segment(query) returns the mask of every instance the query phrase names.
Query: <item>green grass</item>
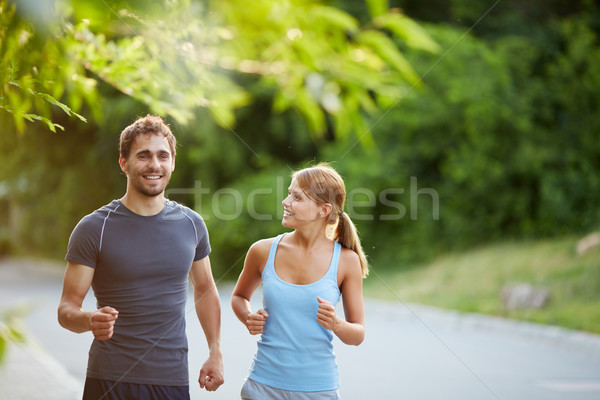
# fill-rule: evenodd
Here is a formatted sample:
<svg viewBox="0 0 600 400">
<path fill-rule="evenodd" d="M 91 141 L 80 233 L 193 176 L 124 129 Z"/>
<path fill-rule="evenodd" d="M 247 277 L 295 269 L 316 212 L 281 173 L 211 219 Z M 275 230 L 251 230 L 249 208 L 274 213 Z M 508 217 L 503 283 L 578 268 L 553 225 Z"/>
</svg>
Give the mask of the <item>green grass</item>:
<svg viewBox="0 0 600 400">
<path fill-rule="evenodd" d="M 495 315 L 582 330 L 600 334 L 600 248 L 596 248 L 581 256 L 575 252 L 578 237 L 563 238 L 524 242 L 509 242 L 491 245 L 466 252 L 442 256 L 425 265 L 398 270 L 374 268 L 370 276 L 365 282 L 365 295 L 370 297 L 424 304 L 449 309 Z M 534 286 L 549 289 L 551 293 L 551 301 L 542 309 L 533 309 L 509 311 L 504 310 L 500 298 L 500 291 L 505 285 L 527 283 Z"/>
</svg>

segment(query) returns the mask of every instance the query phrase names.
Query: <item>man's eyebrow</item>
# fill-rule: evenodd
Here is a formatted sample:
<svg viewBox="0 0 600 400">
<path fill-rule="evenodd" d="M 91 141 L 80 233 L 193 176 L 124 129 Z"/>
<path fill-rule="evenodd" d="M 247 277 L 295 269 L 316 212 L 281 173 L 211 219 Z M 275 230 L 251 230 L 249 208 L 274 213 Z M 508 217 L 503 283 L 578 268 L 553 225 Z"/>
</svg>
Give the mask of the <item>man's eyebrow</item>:
<svg viewBox="0 0 600 400">
<path fill-rule="evenodd" d="M 137 152 L 136 154 L 139 155 L 143 154 L 146 155 L 152 154 L 151 150 L 145 149 Z M 170 151 L 162 149 L 155 152 L 158 154 L 171 154 Z"/>
</svg>

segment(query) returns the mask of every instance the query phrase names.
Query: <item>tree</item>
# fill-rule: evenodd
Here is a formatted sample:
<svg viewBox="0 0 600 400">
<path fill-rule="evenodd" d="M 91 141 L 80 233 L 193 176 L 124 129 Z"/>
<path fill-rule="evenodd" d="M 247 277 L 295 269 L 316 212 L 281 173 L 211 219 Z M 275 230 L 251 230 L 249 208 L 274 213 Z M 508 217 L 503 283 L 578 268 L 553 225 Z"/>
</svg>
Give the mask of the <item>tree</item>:
<svg viewBox="0 0 600 400">
<path fill-rule="evenodd" d="M 407 86 L 420 84 L 416 75 L 401 53 L 402 43 L 436 52 L 436 44 L 409 18 L 385 7 L 385 2 L 369 1 L 371 14 L 361 22 L 345 12 L 314 0 L 248 2 L 167 1 L 59 1 L 38 3 L 26 0 L 0 0 L 0 124 L 5 128 L 0 138 L 0 146 L 7 155 L 0 177 L 0 204 L 5 215 L 0 215 L 0 251 L 9 252 L 19 247 L 61 256 L 72 226 L 83 215 L 121 192 L 123 183 L 114 163 L 116 135 L 133 117 L 150 111 L 166 117 L 177 130 L 179 139 L 190 150 L 180 154 L 172 187 L 189 187 L 204 173 L 214 190 L 246 171 L 268 167 L 276 157 L 303 158 L 323 141 L 346 137 L 353 131 L 367 147 L 371 140 L 367 122 L 384 107 L 392 105 Z M 286 148 L 296 143 L 307 150 L 281 152 L 271 142 Z M 46 127 L 59 135 L 42 135 Z M 239 119 L 250 126 L 234 126 Z M 229 158 L 222 157 L 223 149 L 227 149 Z"/>
<path fill-rule="evenodd" d="M 52 131 L 57 127 L 51 121 L 50 105 L 57 106 L 69 115 L 84 119 L 78 113 L 84 101 L 99 120 L 97 86 L 100 80 L 148 106 L 153 113 L 169 115 L 184 124 L 190 121 L 196 108 L 207 107 L 216 123 L 234 133 L 235 110 L 252 102 L 251 94 L 238 83 L 240 75 L 252 75 L 266 88 L 275 91 L 274 109 L 280 112 L 291 108 L 300 114 L 315 137 L 322 137 L 329 129 L 342 137 L 355 130 L 363 141 L 370 139 L 364 118 L 392 104 L 400 97 L 403 87 L 419 84 L 419 80 L 393 39 L 403 40 L 410 46 L 436 51 L 436 45 L 417 24 L 396 11 L 387 9 L 384 2 L 371 0 L 372 20 L 362 27 L 355 18 L 340 10 L 312 0 L 249 2 L 245 0 L 202 2 L 189 0 L 154 2 L 151 7 L 145 2 L 57 2 L 50 19 L 37 19 L 26 6 L 29 2 L 1 0 L 3 26 L 1 107 L 12 114 L 16 126 L 21 131 L 25 129 L 24 120 L 38 119 L 45 122 Z"/>
<path fill-rule="evenodd" d="M 45 30 L 44 35 L 36 34 L 36 27 L 17 13 L 17 4 L 3 0 L 0 3 L 0 79 L 0 109 L 11 114 L 15 126 L 20 133 L 26 130 L 25 121 L 43 121 L 52 132 L 64 127 L 51 121 L 51 107 L 55 106 L 70 116 L 75 116 L 83 121 L 87 120 L 72 110 L 73 109 L 57 99 L 67 94 L 75 108 L 79 108 L 80 98 L 93 93 L 92 87 L 94 82 L 84 77 L 83 68 L 67 58 L 65 50 L 68 46 L 68 42 L 60 40 L 62 36 L 58 28 L 52 25 L 39 26 Z"/>
</svg>

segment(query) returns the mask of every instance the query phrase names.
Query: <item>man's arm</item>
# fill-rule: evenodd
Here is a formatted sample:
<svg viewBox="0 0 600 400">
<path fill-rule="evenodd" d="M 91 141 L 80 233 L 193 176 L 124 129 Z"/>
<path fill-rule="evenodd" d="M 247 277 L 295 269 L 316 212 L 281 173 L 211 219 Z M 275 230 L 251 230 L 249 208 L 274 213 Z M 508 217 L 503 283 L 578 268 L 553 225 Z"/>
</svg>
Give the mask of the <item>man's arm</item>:
<svg viewBox="0 0 600 400">
<path fill-rule="evenodd" d="M 224 383 L 222 354 L 220 344 L 220 337 L 221 315 L 220 301 L 215 282 L 212 275 L 209 257 L 208 256 L 193 263 L 190 271 L 190 277 L 194 290 L 194 298 L 196 313 L 205 334 L 209 350 L 209 357 L 203 366 L 200 372 L 199 382 L 201 387 L 209 391 L 214 391 Z"/>
<path fill-rule="evenodd" d="M 118 317 L 118 311 L 111 307 L 104 307 L 95 311 L 86 311 L 82 309 L 82 303 L 91 285 L 94 273 L 94 269 L 81 264 L 68 262 L 63 284 L 63 290 L 58 309 L 58 320 L 61 326 L 76 333 L 81 333 L 91 330 L 97 340 L 106 340 L 112 337 L 115 322 Z"/>
</svg>

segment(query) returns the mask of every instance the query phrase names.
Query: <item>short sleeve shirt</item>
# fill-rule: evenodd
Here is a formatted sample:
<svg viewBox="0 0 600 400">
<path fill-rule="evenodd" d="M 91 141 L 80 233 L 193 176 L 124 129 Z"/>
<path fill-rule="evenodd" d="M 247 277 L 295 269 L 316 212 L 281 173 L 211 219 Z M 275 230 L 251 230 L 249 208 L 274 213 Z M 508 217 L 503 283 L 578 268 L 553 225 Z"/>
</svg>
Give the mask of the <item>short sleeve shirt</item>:
<svg viewBox="0 0 600 400">
<path fill-rule="evenodd" d="M 163 210 L 154 216 L 141 216 L 129 210 L 117 199 L 84 217 L 75 228 L 70 238 L 66 259 L 95 269 L 92 285 L 98 308 L 109 306 L 119 311 L 112 338 L 104 341 L 94 340 L 89 353 L 87 376 L 92 378 L 142 384 L 183 386 L 188 384 L 187 340 L 185 333 L 185 311 L 189 273 L 192 263 L 209 255 L 210 249 L 208 234 L 204 221 L 196 212 L 175 202 L 166 200 Z"/>
</svg>

